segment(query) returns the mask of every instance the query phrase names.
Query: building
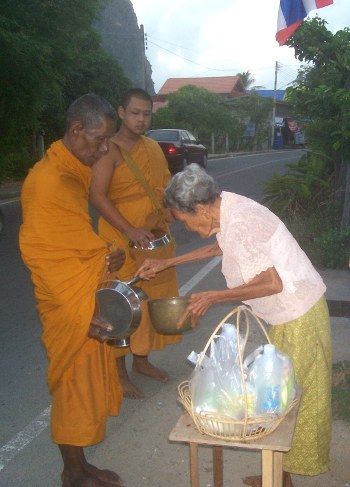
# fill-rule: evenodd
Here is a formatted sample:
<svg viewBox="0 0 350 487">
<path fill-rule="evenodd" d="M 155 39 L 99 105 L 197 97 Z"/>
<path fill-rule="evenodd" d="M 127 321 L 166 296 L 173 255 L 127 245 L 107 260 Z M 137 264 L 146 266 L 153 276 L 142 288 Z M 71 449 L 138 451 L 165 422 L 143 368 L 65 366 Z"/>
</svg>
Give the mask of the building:
<svg viewBox="0 0 350 487">
<path fill-rule="evenodd" d="M 209 91 L 217 94 L 226 100 L 245 95 L 247 93 L 239 76 L 223 76 L 224 77 L 178 78 L 168 78 L 157 94 L 153 98 L 153 111 L 155 112 L 162 107 L 167 106 L 167 101 L 168 95 L 175 92 L 181 88 L 190 85 L 205 89 Z"/>
</svg>

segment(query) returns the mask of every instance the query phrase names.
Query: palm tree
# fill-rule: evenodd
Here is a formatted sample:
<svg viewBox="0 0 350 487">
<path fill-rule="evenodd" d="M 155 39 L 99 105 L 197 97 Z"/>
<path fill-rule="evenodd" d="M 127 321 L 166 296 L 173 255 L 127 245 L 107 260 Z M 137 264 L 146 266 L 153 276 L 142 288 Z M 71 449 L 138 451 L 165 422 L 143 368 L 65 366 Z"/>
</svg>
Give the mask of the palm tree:
<svg viewBox="0 0 350 487">
<path fill-rule="evenodd" d="M 255 83 L 255 79 L 253 74 L 251 74 L 249 70 L 241 73 L 237 73 L 237 75 L 241 80 L 245 90 L 251 89 L 249 90 L 255 90 L 263 88 L 262 86 L 251 86 Z"/>
</svg>

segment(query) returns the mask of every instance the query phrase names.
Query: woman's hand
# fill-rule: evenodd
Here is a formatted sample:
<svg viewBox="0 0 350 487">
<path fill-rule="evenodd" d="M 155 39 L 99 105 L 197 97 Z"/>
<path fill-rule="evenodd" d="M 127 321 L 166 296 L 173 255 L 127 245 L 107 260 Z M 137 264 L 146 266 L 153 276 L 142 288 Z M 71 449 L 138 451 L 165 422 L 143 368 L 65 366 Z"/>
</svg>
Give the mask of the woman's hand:
<svg viewBox="0 0 350 487">
<path fill-rule="evenodd" d="M 113 326 L 109 323 L 97 316 L 94 316 L 91 321 L 91 322 L 88 333 L 88 337 L 91 338 L 95 339 L 100 342 L 102 343 L 108 340 L 110 337 L 109 333 L 113 330 Z"/>
<path fill-rule="evenodd" d="M 126 233 L 127 237 L 135 244 L 139 247 L 141 248 L 145 247 L 147 248 L 149 244 L 154 238 L 154 236 L 149 230 L 141 228 L 130 228 Z"/>
<path fill-rule="evenodd" d="M 135 275 L 141 277 L 142 279 L 149 280 L 155 277 L 157 273 L 158 273 L 167 268 L 168 266 L 168 259 L 146 259 L 141 266 L 137 271 Z"/>
<path fill-rule="evenodd" d="M 191 328 L 196 328 L 199 318 L 205 314 L 209 307 L 219 301 L 218 297 L 218 293 L 215 291 L 208 291 L 196 294 L 192 294 L 189 301 L 190 303 L 181 317 L 177 324 L 178 329 L 182 328 L 186 319 L 190 316 L 191 324 Z"/>
<path fill-rule="evenodd" d="M 121 268 L 125 261 L 125 254 L 124 250 L 120 249 L 116 249 L 116 250 L 110 252 L 106 257 L 107 268 L 109 273 L 115 272 Z"/>
</svg>

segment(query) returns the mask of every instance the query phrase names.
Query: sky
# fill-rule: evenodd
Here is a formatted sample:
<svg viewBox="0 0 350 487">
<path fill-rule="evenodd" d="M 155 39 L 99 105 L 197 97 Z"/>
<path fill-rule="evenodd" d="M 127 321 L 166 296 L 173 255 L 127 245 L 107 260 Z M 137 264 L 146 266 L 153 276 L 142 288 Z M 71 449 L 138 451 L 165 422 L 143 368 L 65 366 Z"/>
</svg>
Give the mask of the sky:
<svg viewBox="0 0 350 487">
<path fill-rule="evenodd" d="M 255 79 L 255 85 L 270 89 L 274 88 L 274 74 L 275 62 L 278 61 L 277 89 L 284 89 L 295 79 L 300 63 L 294 57 L 294 50 L 286 46 L 279 47 L 275 39 L 279 0 L 132 0 L 133 5 L 139 24 L 143 24 L 148 41 L 148 47 L 146 54 L 152 66 L 153 72 L 152 76 L 157 93 L 167 78 L 178 77 L 230 76 L 248 70 Z M 334 4 L 310 13 L 310 18 L 318 15 L 327 21 L 327 28 L 334 33 L 346 27 L 350 27 L 350 0 L 334 0 Z"/>
</svg>

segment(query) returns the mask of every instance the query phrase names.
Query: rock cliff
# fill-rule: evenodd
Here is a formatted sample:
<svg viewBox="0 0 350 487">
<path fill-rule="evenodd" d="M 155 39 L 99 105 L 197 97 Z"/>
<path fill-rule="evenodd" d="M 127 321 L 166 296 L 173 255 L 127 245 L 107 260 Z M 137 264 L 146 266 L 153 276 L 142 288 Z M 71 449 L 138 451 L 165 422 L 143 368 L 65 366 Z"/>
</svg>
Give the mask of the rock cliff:
<svg viewBox="0 0 350 487">
<path fill-rule="evenodd" d="M 95 27 L 102 37 L 102 46 L 108 52 L 117 60 L 123 69 L 125 75 L 131 80 L 134 87 L 138 87 L 145 88 L 152 95 L 155 93 L 152 78 L 152 69 L 150 63 L 144 56 L 144 52 L 143 37 L 141 29 L 138 25 L 137 19 L 131 0 L 106 0 L 103 5 L 99 18 L 95 24 Z"/>
</svg>

